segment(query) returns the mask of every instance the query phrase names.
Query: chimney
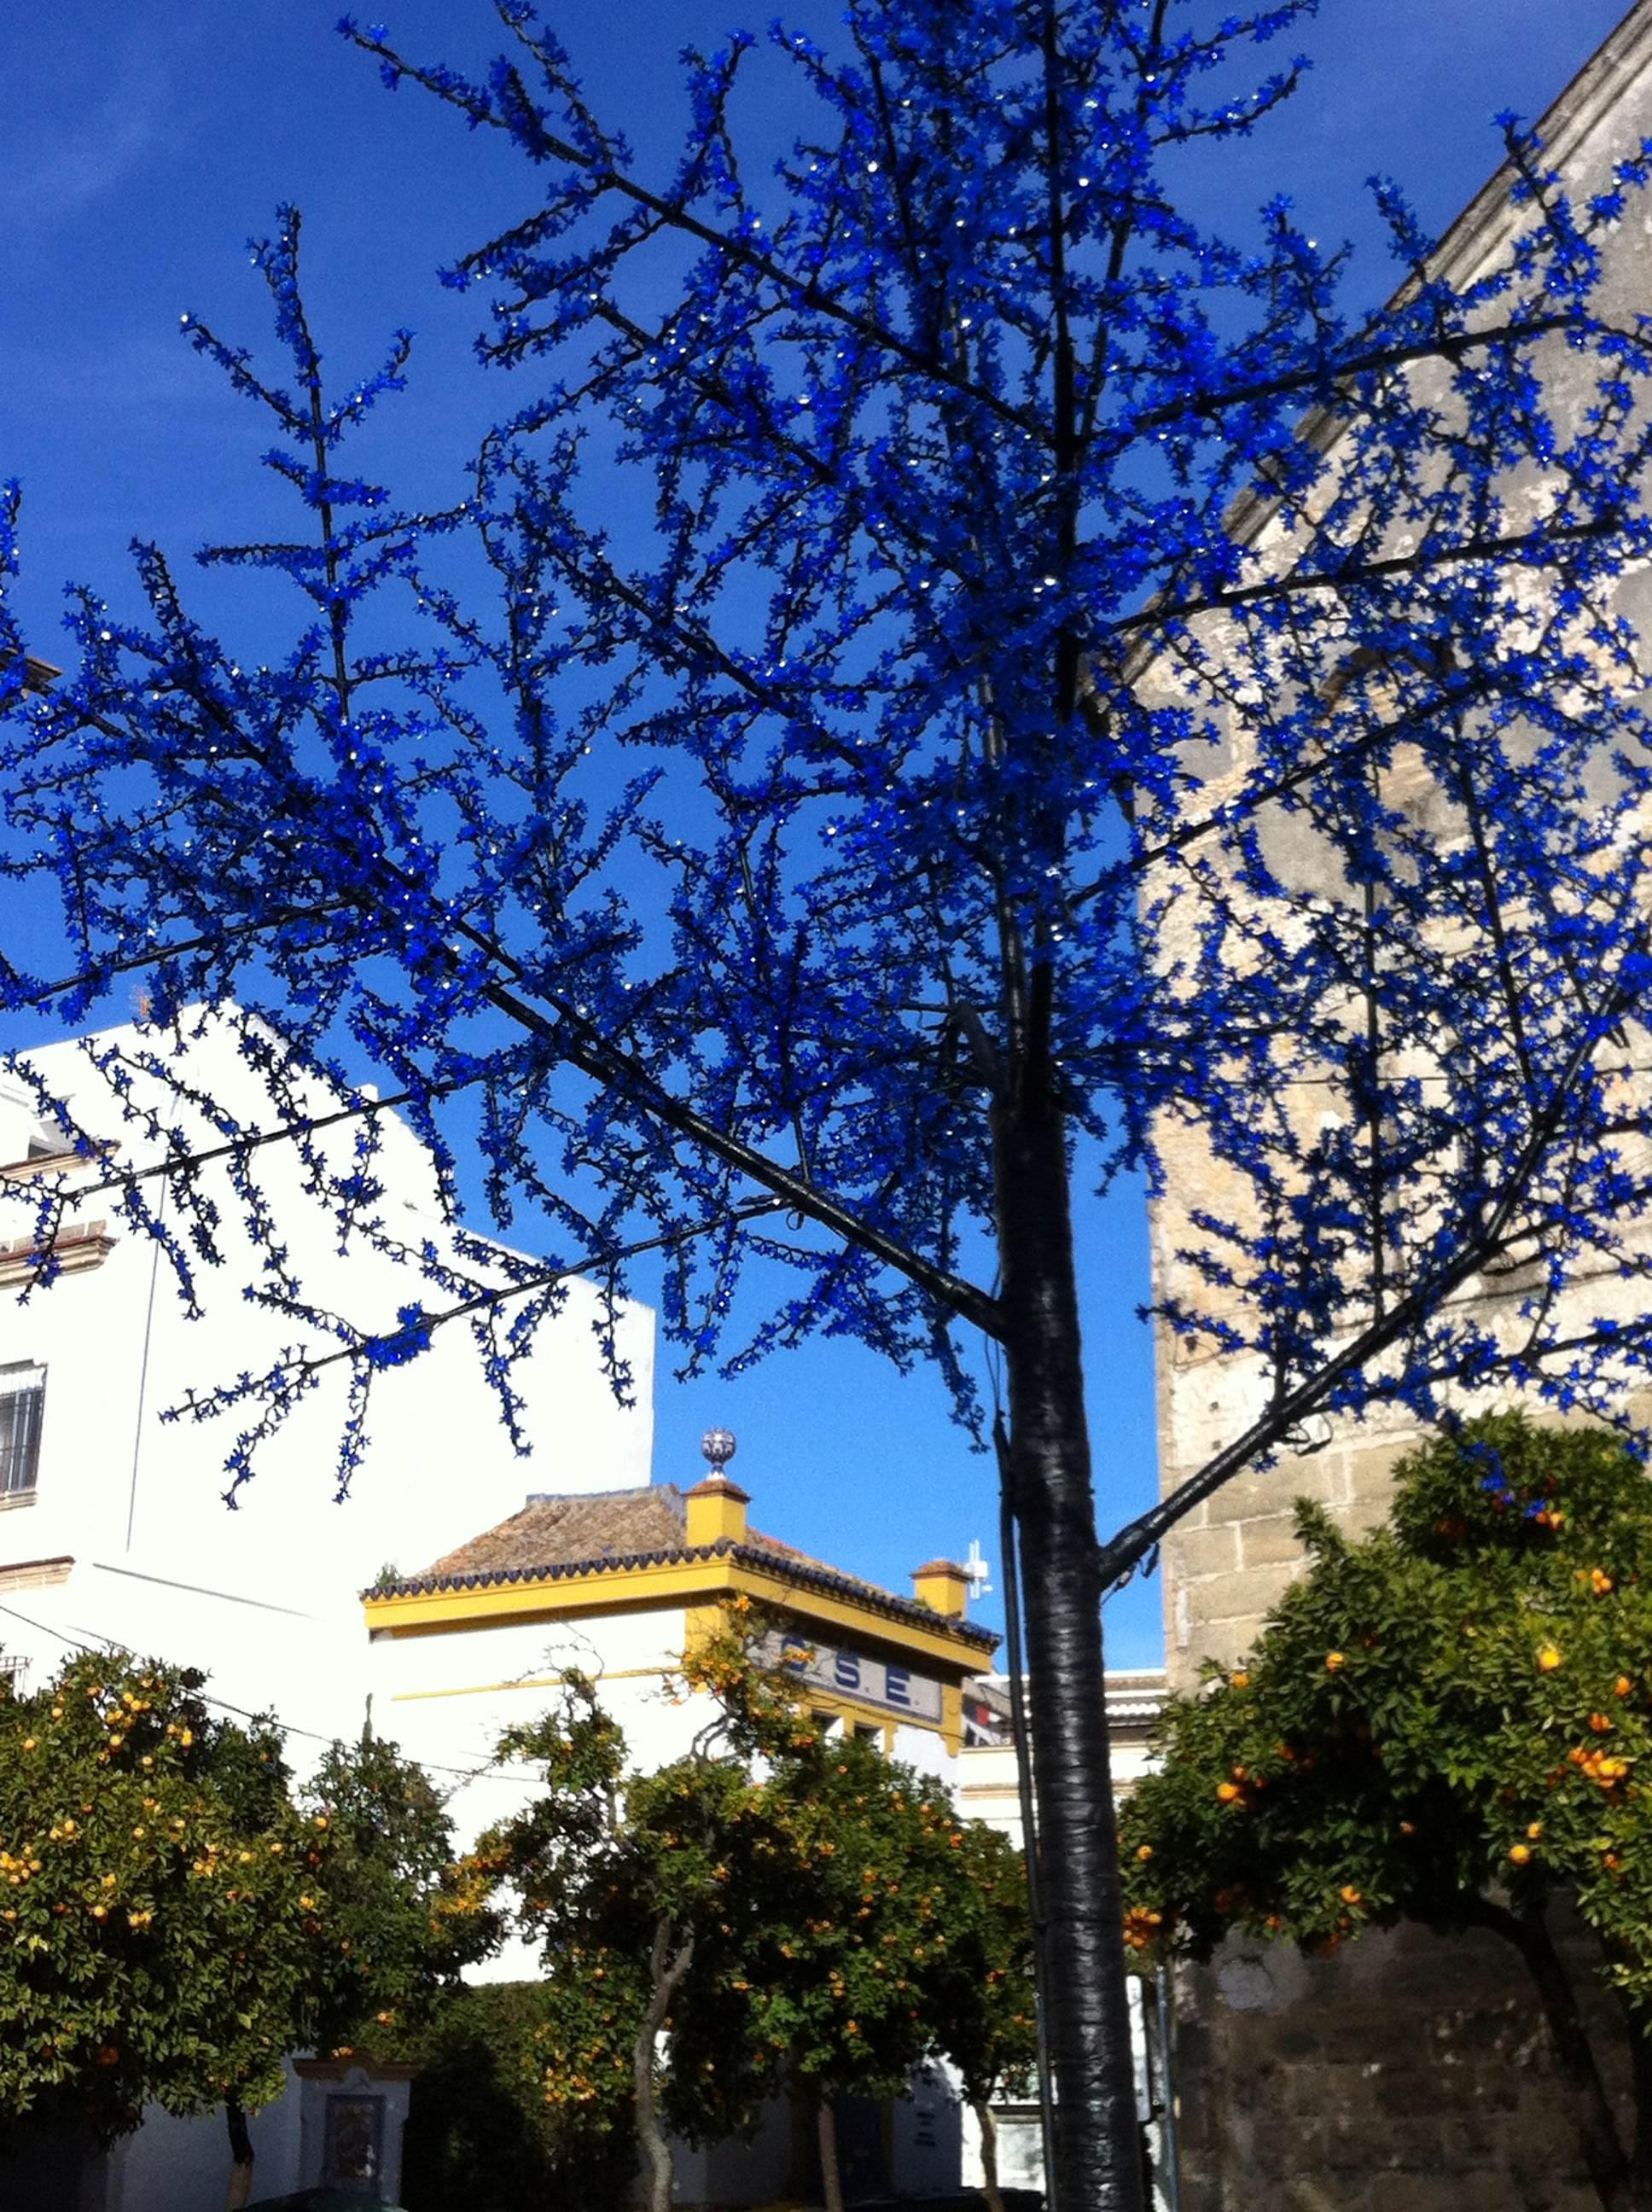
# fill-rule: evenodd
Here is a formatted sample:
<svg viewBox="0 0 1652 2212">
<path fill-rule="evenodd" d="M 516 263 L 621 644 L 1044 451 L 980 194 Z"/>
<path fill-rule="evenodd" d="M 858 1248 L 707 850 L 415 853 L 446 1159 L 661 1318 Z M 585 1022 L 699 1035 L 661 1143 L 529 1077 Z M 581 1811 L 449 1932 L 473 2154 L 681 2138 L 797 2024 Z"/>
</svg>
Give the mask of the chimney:
<svg viewBox="0 0 1652 2212">
<path fill-rule="evenodd" d="M 937 1559 L 920 1566 L 913 1574 L 914 1599 L 944 1616 L 960 1620 L 966 1617 L 969 1579 L 963 1567 L 950 1560 Z"/>
<path fill-rule="evenodd" d="M 706 1547 L 725 1539 L 738 1545 L 745 1542 L 748 1494 L 726 1475 L 714 1473 L 685 1494 L 686 1540 L 689 1547 Z"/>
</svg>

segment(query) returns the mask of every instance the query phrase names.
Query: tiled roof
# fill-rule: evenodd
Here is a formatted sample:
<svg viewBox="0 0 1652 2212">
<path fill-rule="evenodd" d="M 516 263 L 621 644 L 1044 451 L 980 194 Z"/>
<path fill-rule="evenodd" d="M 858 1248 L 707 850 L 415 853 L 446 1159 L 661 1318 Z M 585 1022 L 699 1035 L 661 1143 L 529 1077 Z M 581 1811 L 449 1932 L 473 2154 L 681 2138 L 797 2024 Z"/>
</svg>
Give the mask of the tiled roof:
<svg viewBox="0 0 1652 2212">
<path fill-rule="evenodd" d="M 414 1579 L 418 1583 L 445 1583 L 491 1570 L 600 1565 L 604 1559 L 682 1547 L 686 1520 L 682 1495 L 674 1485 L 661 1485 L 582 1495 L 550 1495 L 531 1498 L 519 1513 L 439 1559 Z"/>
<path fill-rule="evenodd" d="M 686 1512 L 682 1494 L 674 1485 L 656 1485 L 616 1492 L 531 1497 L 520 1512 L 440 1558 L 417 1576 L 376 1585 L 367 1595 L 376 1598 L 563 1579 L 598 1571 L 726 1558 L 744 1565 L 780 1570 L 796 1583 L 858 1601 L 892 1619 L 953 1631 L 990 1652 L 999 1641 L 993 1631 L 936 1613 L 932 1608 L 847 1574 L 750 1528 L 743 1544 L 725 1538 L 710 1546 L 690 1547 L 685 1543 Z"/>
</svg>

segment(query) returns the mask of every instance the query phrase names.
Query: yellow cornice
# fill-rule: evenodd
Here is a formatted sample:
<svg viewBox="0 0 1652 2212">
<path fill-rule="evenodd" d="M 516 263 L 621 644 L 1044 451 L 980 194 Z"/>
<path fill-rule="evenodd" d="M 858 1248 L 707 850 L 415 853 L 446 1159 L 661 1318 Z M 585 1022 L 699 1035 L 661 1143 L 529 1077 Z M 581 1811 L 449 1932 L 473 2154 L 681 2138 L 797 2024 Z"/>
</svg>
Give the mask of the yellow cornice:
<svg viewBox="0 0 1652 2212">
<path fill-rule="evenodd" d="M 404 1589 L 363 1597 L 364 1621 L 371 1632 L 398 1638 L 717 1603 L 720 1599 L 744 1596 L 805 1624 L 851 1633 L 860 1642 L 923 1659 L 932 1669 L 961 1679 L 981 1671 L 988 1656 L 977 1641 L 961 1636 L 943 1615 L 931 1622 L 896 1616 L 846 1591 L 829 1594 L 789 1573 L 784 1560 L 758 1565 L 749 1554 L 738 1559 L 720 1555 L 630 1564 L 603 1564 L 550 1577 L 460 1588 Z"/>
</svg>

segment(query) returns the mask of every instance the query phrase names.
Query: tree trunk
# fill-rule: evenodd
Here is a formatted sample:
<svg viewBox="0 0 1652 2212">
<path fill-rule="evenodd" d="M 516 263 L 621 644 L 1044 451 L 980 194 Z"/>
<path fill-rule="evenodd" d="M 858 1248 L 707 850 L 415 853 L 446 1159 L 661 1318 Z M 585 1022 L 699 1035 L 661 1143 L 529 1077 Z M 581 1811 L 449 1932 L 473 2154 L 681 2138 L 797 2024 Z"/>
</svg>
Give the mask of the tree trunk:
<svg viewBox="0 0 1652 2212">
<path fill-rule="evenodd" d="M 998 2160 L 998 2127 L 995 2116 L 987 2099 L 971 2099 L 971 2106 L 980 2130 L 982 2177 L 982 2196 L 988 2212 L 1005 2212 L 999 2186 Z"/>
<path fill-rule="evenodd" d="M 845 2212 L 837 2152 L 835 2109 L 831 2098 L 823 2094 L 817 2098 L 816 2107 L 817 2136 L 820 2155 L 824 2212 Z"/>
<path fill-rule="evenodd" d="M 1083 1386 L 1065 1129 L 1048 1079 L 1027 1067 L 1018 1097 L 995 1112 L 994 1170 L 1011 1429 L 1010 1476 L 1022 1542 L 1023 1587 L 1044 1929 L 1042 1991 L 1055 2094 L 1055 2174 L 1046 2178 L 1048 2212 L 1144 2212 L 1105 1696 L 1097 1540 Z"/>
<path fill-rule="evenodd" d="M 1630 2158 L 1631 2181 L 1642 2193 L 1637 2203 L 1652 2208 L 1652 2041 L 1649 2041 L 1649 2020 L 1620 1989 L 1617 1993 L 1628 2033 L 1635 2114 L 1634 2142 Z"/>
<path fill-rule="evenodd" d="M 635 2107 L 638 2137 L 646 2167 L 646 2212 L 671 2212 L 674 2172 L 670 2143 L 659 2119 L 653 2075 L 658 2041 L 674 1996 L 691 1963 L 695 1942 L 689 1936 L 672 1953 L 672 1924 L 669 1916 L 662 1915 L 657 1923 L 653 1947 L 651 1996 L 634 2045 Z"/>
<path fill-rule="evenodd" d="M 1477 1899 L 1469 1910 L 1472 1921 L 1503 1936 L 1521 1954 L 1538 1990 L 1583 2160 L 1605 2212 L 1652 2212 L 1652 2188 L 1634 2171 L 1600 2074 L 1571 1982 L 1548 1929 L 1541 1904 L 1518 1913 L 1485 1899 Z"/>
<path fill-rule="evenodd" d="M 232 2154 L 232 2165 L 226 2197 L 226 2212 L 238 2212 L 249 2203 L 254 2171 L 254 2152 L 244 2110 L 238 2100 L 231 2098 L 225 2101 L 226 2121 Z"/>
</svg>

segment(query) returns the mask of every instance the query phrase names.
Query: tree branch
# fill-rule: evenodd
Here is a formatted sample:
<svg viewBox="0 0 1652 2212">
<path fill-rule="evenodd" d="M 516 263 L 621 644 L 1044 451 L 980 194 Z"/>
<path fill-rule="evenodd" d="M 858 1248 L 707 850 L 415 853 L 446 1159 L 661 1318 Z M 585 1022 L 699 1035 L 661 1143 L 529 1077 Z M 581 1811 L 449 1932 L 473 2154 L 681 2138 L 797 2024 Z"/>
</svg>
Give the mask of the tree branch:
<svg viewBox="0 0 1652 2212">
<path fill-rule="evenodd" d="M 1108 1586 L 1127 1573 L 1193 1507 L 1212 1496 L 1259 1453 L 1267 1450 L 1320 1407 L 1341 1382 L 1357 1373 L 1436 1310 L 1497 1251 L 1512 1217 L 1564 1122 L 1565 1107 L 1606 1031 L 1627 1012 L 1636 995 L 1619 983 L 1610 994 L 1598 1022 L 1587 1028 L 1509 1171 L 1503 1193 L 1477 1234 L 1468 1239 L 1454 1260 L 1420 1282 L 1310 1376 L 1278 1398 L 1244 1433 L 1152 1508 L 1130 1522 L 1099 1547 L 1100 1571 Z"/>
</svg>

